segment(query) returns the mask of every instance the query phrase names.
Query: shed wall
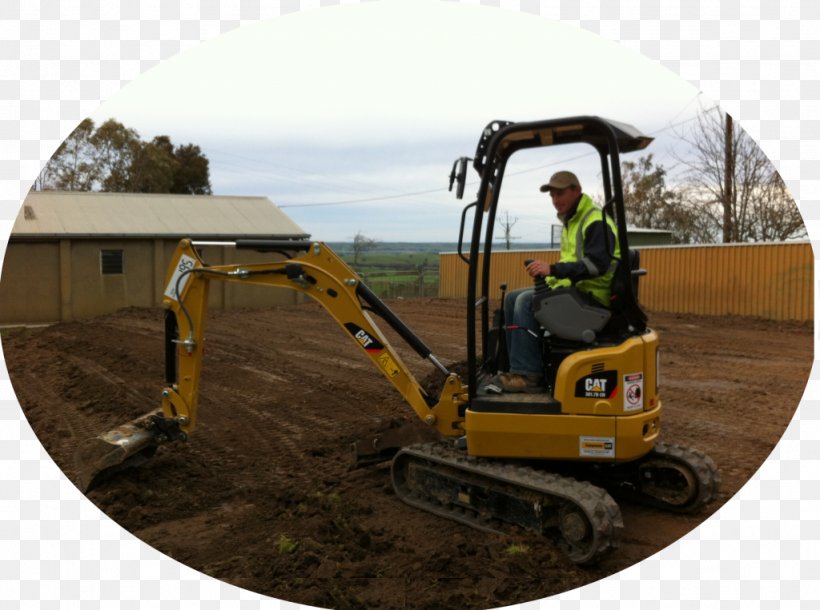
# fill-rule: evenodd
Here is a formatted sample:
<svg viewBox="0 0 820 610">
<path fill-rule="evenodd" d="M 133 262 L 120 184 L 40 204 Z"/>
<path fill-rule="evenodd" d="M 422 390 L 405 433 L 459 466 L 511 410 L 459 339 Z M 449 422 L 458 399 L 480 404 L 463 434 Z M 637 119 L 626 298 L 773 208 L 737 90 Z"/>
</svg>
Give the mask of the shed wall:
<svg viewBox="0 0 820 610">
<path fill-rule="evenodd" d="M 26 248 L 7 246 L 0 282 L 0 323 L 5 319 L 12 320 L 51 321 L 60 319 L 61 304 L 60 245 L 58 241 L 27 244 Z"/>
<path fill-rule="evenodd" d="M 0 325 L 40 324 L 94 317 L 128 306 L 149 307 L 161 305 L 167 269 L 178 242 L 174 239 L 63 239 L 51 241 L 11 241 L 6 250 L 0 282 Z M 210 309 L 260 308 L 297 302 L 298 296 L 293 290 L 247 286 L 216 282 L 211 285 L 209 303 Z M 281 256 L 247 251 L 236 251 L 231 248 L 207 247 L 202 250 L 203 258 L 211 264 L 259 262 Z M 102 275 L 100 256 L 101 249 L 123 250 L 123 274 Z"/>
</svg>

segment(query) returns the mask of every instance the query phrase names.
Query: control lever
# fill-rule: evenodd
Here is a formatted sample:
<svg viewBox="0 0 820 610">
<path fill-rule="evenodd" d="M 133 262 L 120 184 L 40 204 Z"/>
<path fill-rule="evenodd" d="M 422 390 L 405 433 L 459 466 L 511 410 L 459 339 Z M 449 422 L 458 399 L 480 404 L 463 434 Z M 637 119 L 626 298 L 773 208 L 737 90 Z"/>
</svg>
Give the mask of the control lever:
<svg viewBox="0 0 820 610">
<path fill-rule="evenodd" d="M 524 263 L 525 268 L 529 267 L 530 264 L 534 262 L 534 259 L 526 259 L 525 258 Z M 539 275 L 534 278 L 536 282 L 537 283 L 544 280 L 546 276 L 540 275 Z"/>
<path fill-rule="evenodd" d="M 545 294 L 551 290 L 550 286 L 547 284 L 543 275 L 539 275 L 534 278 L 534 295 L 533 304 L 539 303 Z M 535 259 L 525 259 L 524 264 L 525 268 L 529 266 Z"/>
</svg>

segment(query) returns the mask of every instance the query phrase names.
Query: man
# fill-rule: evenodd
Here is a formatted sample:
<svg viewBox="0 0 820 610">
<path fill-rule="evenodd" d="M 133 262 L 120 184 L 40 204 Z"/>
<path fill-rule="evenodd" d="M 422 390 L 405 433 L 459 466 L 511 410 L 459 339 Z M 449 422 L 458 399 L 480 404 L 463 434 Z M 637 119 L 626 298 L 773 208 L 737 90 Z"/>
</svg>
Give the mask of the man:
<svg viewBox="0 0 820 610">
<path fill-rule="evenodd" d="M 540 187 L 540 192 L 548 192 L 559 218 L 563 223 L 559 262 L 552 264 L 539 260 L 532 261 L 526 268 L 532 278 L 542 278 L 552 288 L 575 285 L 580 291 L 604 306 L 609 307 L 611 287 L 615 267 L 620 254 L 614 222 L 602 212 L 582 190 L 578 177 L 570 171 L 559 171 L 552 176 L 548 182 Z M 533 287 L 507 293 L 504 305 L 507 330 L 506 334 L 510 368 L 509 372 L 500 374 L 498 380 L 504 392 L 544 392 L 543 365 L 541 359 L 541 332 L 532 312 Z"/>
</svg>

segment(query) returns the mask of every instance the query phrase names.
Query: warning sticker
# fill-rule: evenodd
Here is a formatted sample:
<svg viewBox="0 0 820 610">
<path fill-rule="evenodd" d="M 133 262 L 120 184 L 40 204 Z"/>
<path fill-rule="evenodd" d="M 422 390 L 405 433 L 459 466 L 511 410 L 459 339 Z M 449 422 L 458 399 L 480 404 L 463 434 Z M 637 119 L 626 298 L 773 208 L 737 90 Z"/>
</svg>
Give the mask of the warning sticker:
<svg viewBox="0 0 820 610">
<path fill-rule="evenodd" d="M 582 457 L 602 457 L 615 458 L 615 437 L 595 437 L 581 436 L 579 439 L 579 455 Z"/>
<path fill-rule="evenodd" d="M 174 300 L 179 300 L 179 294 L 183 293 L 186 285 L 190 277 L 190 273 L 186 273 L 195 267 L 196 263 L 196 259 L 190 256 L 183 254 L 180 258 L 166 289 L 164 295 Z"/>
<path fill-rule="evenodd" d="M 629 412 L 643 410 L 643 382 L 644 378 L 643 373 L 624 374 L 623 384 L 624 390 L 624 411 Z"/>
<path fill-rule="evenodd" d="M 385 352 L 381 354 L 378 358 L 379 362 L 381 366 L 389 377 L 396 377 L 400 373 L 399 369 L 394 361 L 389 354 Z"/>
</svg>

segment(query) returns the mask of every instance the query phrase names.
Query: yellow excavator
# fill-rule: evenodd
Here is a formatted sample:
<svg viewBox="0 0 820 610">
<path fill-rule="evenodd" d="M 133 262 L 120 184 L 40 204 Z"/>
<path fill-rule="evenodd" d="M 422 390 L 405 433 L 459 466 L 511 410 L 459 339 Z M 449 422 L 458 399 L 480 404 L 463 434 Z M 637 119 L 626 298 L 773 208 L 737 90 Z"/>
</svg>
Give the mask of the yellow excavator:
<svg viewBox="0 0 820 610">
<path fill-rule="evenodd" d="M 120 469 L 145 463 L 161 444 L 187 439 L 196 427 L 209 286 L 214 281 L 289 288 L 318 301 L 406 400 L 422 422 L 435 432 L 435 440 L 402 446 L 401 434 L 380 436 L 354 448 L 361 463 L 392 459 L 391 474 L 397 496 L 413 506 L 491 532 L 519 526 L 554 539 L 577 564 L 592 564 L 616 547 L 624 524 L 613 495 L 684 513 L 698 510 L 716 496 L 720 478 L 713 460 L 696 450 L 659 441 L 662 408 L 658 387 L 658 339 L 637 299 L 640 268 L 636 251 L 629 248 L 620 171 L 620 153 L 644 149 L 651 140 L 633 127 L 597 117 L 584 116 L 532 122 L 491 122 L 482 132 L 474 158 L 457 158 L 450 175 L 450 188 L 462 199 L 470 161 L 481 179 L 476 199 L 462 210 L 458 252 L 468 269 L 466 320 L 466 373 L 451 372 L 338 255 L 321 242 L 281 240 L 239 240 L 206 244 L 283 254 L 270 263 L 208 265 L 198 254 L 199 243 L 184 238 L 176 249 L 167 275 L 163 303 L 166 310 L 166 378 L 159 409 L 88 441 L 78 450 L 79 485 L 85 492 Z M 582 143 L 592 146 L 600 157 L 605 201 L 603 212 L 615 220 L 621 253 L 609 308 L 595 306 L 578 297 L 577 288 L 538 289 L 533 304 L 541 324 L 545 383 L 541 393 L 512 394 L 499 391 L 492 378 L 506 364 L 503 312 L 489 309 L 499 294 L 489 286 L 495 217 L 507 160 L 515 153 L 528 148 Z M 439 371 L 443 382 L 439 396 L 430 395 L 408 369 L 376 323 L 376 318 L 387 324 L 405 342 Z M 464 249 L 465 221 L 473 211 L 470 251 Z"/>
</svg>

